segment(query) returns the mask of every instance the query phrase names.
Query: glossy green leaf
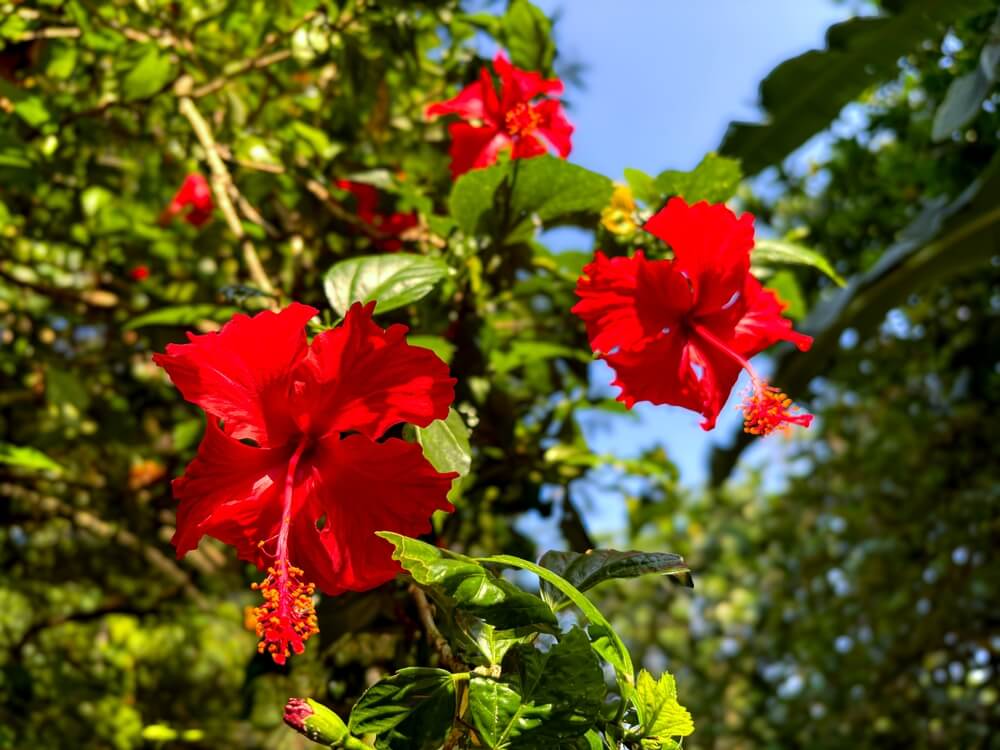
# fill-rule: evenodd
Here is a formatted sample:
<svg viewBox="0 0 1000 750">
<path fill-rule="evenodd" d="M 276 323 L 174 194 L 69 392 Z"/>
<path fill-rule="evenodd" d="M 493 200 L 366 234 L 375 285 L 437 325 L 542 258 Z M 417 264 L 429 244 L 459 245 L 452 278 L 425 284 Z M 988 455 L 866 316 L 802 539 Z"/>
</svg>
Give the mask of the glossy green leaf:
<svg viewBox="0 0 1000 750">
<path fill-rule="evenodd" d="M 600 665 L 587 637 L 580 628 L 573 628 L 546 652 L 529 645 L 520 645 L 511 650 L 505 662 L 505 674 L 499 679 L 477 674 L 472 674 L 469 693 L 469 715 L 479 737 L 487 748 L 536 748 L 543 744 L 581 737 L 591 728 L 599 716 L 606 690 Z"/>
<path fill-rule="evenodd" d="M 439 336 L 419 335 L 407 335 L 407 343 L 411 345 L 429 349 L 445 362 L 449 364 L 455 350 L 455 345 L 451 342 L 443 337 Z"/>
<path fill-rule="evenodd" d="M 614 667 L 619 688 L 624 701 L 628 701 L 634 688 L 634 667 L 628 650 L 609 622 L 587 597 L 566 580 L 550 570 L 522 559 L 507 555 L 495 555 L 487 558 L 480 558 L 480 562 L 495 563 L 527 570 L 535 574 L 543 581 L 548 583 L 577 606 L 590 623 L 588 630 L 593 648 Z"/>
<path fill-rule="evenodd" d="M 512 233 L 529 229 L 535 217 L 546 227 L 580 214 L 589 214 L 597 217 L 610 200 L 614 184 L 608 178 L 550 155 L 539 157 L 498 164 L 491 167 L 466 173 L 455 182 L 449 200 L 451 214 L 461 229 L 468 234 L 500 235 L 504 237 Z"/>
<path fill-rule="evenodd" d="M 441 746 L 450 731 L 457 711 L 455 677 L 445 670 L 419 667 L 403 668 L 393 675 L 381 680 L 367 690 L 356 703 L 350 715 L 349 728 L 353 735 L 377 734 L 375 748 L 394 750 L 435 750 Z"/>
<path fill-rule="evenodd" d="M 800 320 L 806 315 L 806 303 L 804 299 L 798 282 L 793 273 L 787 270 L 782 270 L 767 276 L 765 287 L 775 292 L 782 303 L 786 306 L 782 313 L 786 317 L 796 321 Z"/>
<path fill-rule="evenodd" d="M 687 172 L 674 170 L 667 170 L 659 174 L 654 181 L 662 199 L 672 196 L 681 196 L 688 204 L 700 201 L 720 203 L 730 199 L 734 195 L 742 177 L 739 160 L 708 153 L 693 170 Z"/>
<path fill-rule="evenodd" d="M 746 175 L 753 175 L 769 165 L 777 165 L 812 136 L 826 128 L 845 106 L 875 82 L 896 77 L 898 60 L 926 39 L 936 37 L 946 24 L 978 9 L 989 7 L 989 0 L 898 0 L 894 5 L 896 12 L 893 16 L 852 18 L 827 30 L 827 49 L 810 51 L 779 64 L 760 84 L 760 102 L 768 117 L 764 124 L 737 122 L 731 124 L 719 149 L 721 153 L 741 159 Z"/>
<path fill-rule="evenodd" d="M 468 430 L 459 413 L 451 408 L 445 420 L 437 420 L 424 428 L 417 427 L 415 430 L 417 442 L 421 445 L 425 456 L 436 470 L 443 473 L 456 472 L 461 476 L 468 474 L 471 466 L 471 450 Z"/>
<path fill-rule="evenodd" d="M 969 124 L 982 110 L 982 106 L 1000 75 L 1000 15 L 991 29 L 990 38 L 981 51 L 976 68 L 971 72 L 959 77 L 952 81 L 944 99 L 936 111 L 932 129 L 932 138 L 936 141 L 945 140 L 953 133 Z"/>
<path fill-rule="evenodd" d="M 585 591 L 607 580 L 636 577 L 649 574 L 667 575 L 686 586 L 694 586 L 688 567 L 681 556 L 670 553 L 655 553 L 636 551 L 592 550 L 585 553 L 566 551 L 549 551 L 542 555 L 539 564 L 557 574 L 581 592 Z M 542 597 L 552 606 L 556 607 L 568 601 L 566 596 L 544 579 L 541 584 Z"/>
<path fill-rule="evenodd" d="M 393 559 L 399 561 L 417 583 L 428 588 L 435 597 L 443 596 L 452 601 L 454 606 L 482 619 L 500 629 L 534 626 L 549 630 L 557 624 L 555 616 L 549 606 L 538 597 L 523 591 L 486 568 L 477 560 L 398 534 L 382 531 L 377 534 L 394 545 Z"/>
<path fill-rule="evenodd" d="M 63 467 L 40 450 L 29 446 L 18 446 L 0 442 L 0 463 L 32 471 L 48 472 L 57 474 L 62 473 Z"/>
<path fill-rule="evenodd" d="M 121 81 L 123 98 L 130 101 L 147 98 L 156 94 L 168 84 L 174 75 L 174 66 L 169 53 L 161 49 L 156 44 L 149 44 L 139 59 L 130 68 Z"/>
<path fill-rule="evenodd" d="M 181 305 L 162 307 L 143 314 L 129 320 L 123 327 L 128 330 L 160 325 L 181 326 L 192 326 L 202 321 L 208 320 L 222 322 L 229 320 L 233 315 L 240 312 L 239 308 L 228 306 L 223 306 L 208 304 L 196 304 L 192 305 Z"/>
<path fill-rule="evenodd" d="M 836 271 L 825 257 L 815 251 L 796 243 L 781 240 L 763 239 L 757 239 L 751 254 L 751 264 L 769 267 L 789 265 L 802 265 L 814 268 L 822 272 L 840 286 L 844 286 L 846 282 Z"/>
<path fill-rule="evenodd" d="M 503 374 L 529 363 L 558 358 L 575 359 L 581 361 L 590 361 L 591 357 L 585 352 L 562 345 L 544 341 L 527 341 L 515 340 L 507 351 L 495 351 L 491 354 L 490 361 L 491 369 L 497 374 Z"/>
<path fill-rule="evenodd" d="M 658 208 L 661 201 L 661 192 L 657 186 L 655 178 L 641 170 L 633 168 L 625 168 L 623 172 L 625 179 L 635 198 L 652 207 Z"/>
<path fill-rule="evenodd" d="M 665 672 L 656 681 L 649 672 L 643 669 L 639 674 L 637 679 L 635 705 L 638 716 L 642 738 L 664 742 L 673 737 L 682 737 L 690 735 L 694 730 L 694 724 L 690 712 L 678 702 L 675 678 L 670 674 Z"/>
<path fill-rule="evenodd" d="M 361 256 L 338 262 L 328 270 L 324 278 L 324 290 L 332 308 L 342 317 L 354 302 L 377 301 L 376 313 L 383 313 L 416 302 L 431 292 L 435 285 L 448 274 L 448 266 L 438 259 L 420 255 L 404 253 Z"/>
</svg>

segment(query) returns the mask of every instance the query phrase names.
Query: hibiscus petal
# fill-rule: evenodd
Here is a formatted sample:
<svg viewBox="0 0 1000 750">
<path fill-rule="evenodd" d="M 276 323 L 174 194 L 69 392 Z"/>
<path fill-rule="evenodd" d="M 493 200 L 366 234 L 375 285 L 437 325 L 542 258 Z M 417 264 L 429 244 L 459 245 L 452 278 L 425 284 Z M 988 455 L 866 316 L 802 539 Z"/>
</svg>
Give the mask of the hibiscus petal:
<svg viewBox="0 0 1000 750">
<path fill-rule="evenodd" d="M 473 169 L 489 166 L 496 162 L 499 151 L 511 144 L 511 139 L 507 134 L 491 126 L 477 127 L 464 122 L 454 122 L 449 125 L 449 132 L 452 140 L 450 150 L 451 161 L 450 168 L 453 179 Z"/>
<path fill-rule="evenodd" d="M 389 427 L 403 422 L 424 426 L 437 419 L 445 418 L 454 396 L 455 379 L 449 377 L 448 365 L 429 349 L 411 346 L 405 342 L 406 327 L 398 324 L 384 330 L 371 319 L 375 301 L 364 305 L 356 302 L 347 313 L 343 325 L 314 337 L 308 356 L 296 373 L 304 382 L 297 398 L 300 406 L 295 412 L 322 426 L 324 434 L 357 430 L 372 439 L 380 438 Z"/>
<path fill-rule="evenodd" d="M 545 100 L 536 105 L 533 110 L 541 117 L 538 127 L 538 131 L 557 153 L 563 158 L 568 157 L 572 149 L 571 138 L 574 128 L 566 117 L 561 103 L 555 100 Z"/>
<path fill-rule="evenodd" d="M 522 136 L 513 141 L 512 159 L 526 159 L 536 157 L 541 155 L 547 153 L 547 144 L 543 142 L 540 138 L 532 134 Z"/>
<path fill-rule="evenodd" d="M 689 206 L 682 198 L 674 197 L 662 209 L 647 221 L 644 228 L 667 243 L 674 252 L 678 270 L 688 277 L 694 290 L 696 311 L 700 315 L 709 315 L 726 307 L 742 292 L 745 279 L 749 271 L 749 255 L 754 243 L 753 216 L 746 212 L 739 218 L 724 205 L 701 202 Z"/>
<path fill-rule="evenodd" d="M 702 429 L 709 430 L 715 426 L 716 418 L 727 400 L 741 368 L 738 364 L 710 348 L 700 346 L 698 341 L 679 334 L 669 334 L 660 337 L 643 348 L 607 356 L 606 360 L 615 371 L 616 377 L 612 384 L 622 389 L 618 399 L 631 409 L 636 402 L 647 401 L 656 405 L 670 404 L 703 414 Z"/>
<path fill-rule="evenodd" d="M 536 72 L 523 70 L 511 64 L 501 52 L 494 57 L 494 68 L 500 77 L 502 93 L 502 107 L 505 112 L 520 102 L 527 102 L 539 96 L 548 95 L 558 95 L 562 93 L 564 88 L 563 83 L 558 79 L 546 79 Z"/>
<path fill-rule="evenodd" d="M 176 530 L 172 540 L 179 558 L 196 547 L 202 537 L 207 534 L 236 547 L 240 557 L 262 567 L 267 564 L 257 543 L 276 535 L 281 513 L 281 493 L 291 449 L 265 449 L 248 446 L 225 434 L 213 418 L 209 417 L 204 438 L 195 459 L 188 466 L 183 476 L 173 481 L 173 491 L 178 502 Z"/>
<path fill-rule="evenodd" d="M 300 512 L 293 519 L 288 550 L 292 561 L 304 570 L 306 579 L 315 582 L 324 593 L 335 595 L 347 590 L 364 591 L 392 579 L 401 569 L 391 558 L 392 546 L 374 535 L 376 531 L 388 530 L 410 536 L 418 536 L 431 530 L 430 516 L 437 510 L 450 511 L 454 509 L 446 497 L 456 473 L 440 474 L 426 460 L 419 446 L 397 439 L 376 443 L 359 434 L 344 439 L 330 438 L 321 441 L 309 462 L 310 472 L 303 484 L 304 491 L 309 493 L 308 512 Z M 322 530 L 317 529 L 317 522 L 323 517 Z"/>
<path fill-rule="evenodd" d="M 665 261 L 647 261 L 641 250 L 631 258 L 619 257 L 610 260 L 598 250 L 593 261 L 585 267 L 576 287 L 576 293 L 581 299 L 571 310 L 585 322 L 592 349 L 597 353 L 634 349 L 661 335 L 664 329 L 677 325 L 678 319 L 691 306 L 691 294 L 687 280 L 675 271 L 672 263 Z"/>
<path fill-rule="evenodd" d="M 487 116 L 486 102 L 483 97 L 493 89 L 493 83 L 488 73 L 484 68 L 479 80 L 468 85 L 457 95 L 449 100 L 431 104 L 425 110 L 425 117 L 430 118 L 450 114 L 454 114 L 466 119 L 486 120 Z"/>
<path fill-rule="evenodd" d="M 781 315 L 786 306 L 773 290 L 765 289 L 753 276 L 748 276 L 744 289 L 744 296 L 747 302 L 746 312 L 736 325 L 733 335 L 732 348 L 748 359 L 781 340 L 789 341 L 802 351 L 808 351 L 812 344 L 813 338 L 793 330 L 791 321 Z"/>
<path fill-rule="evenodd" d="M 219 332 L 202 335 L 188 334 L 189 344 L 168 344 L 166 353 L 153 355 L 154 362 L 163 367 L 186 399 L 202 408 L 209 414 L 223 420 L 225 433 L 237 439 L 249 438 L 265 448 L 280 445 L 287 437 L 292 421 L 284 405 L 291 372 L 303 359 L 308 352 L 304 324 L 317 313 L 317 309 L 301 304 L 293 303 L 279 312 L 265 311 L 252 316 L 237 313 Z"/>
</svg>

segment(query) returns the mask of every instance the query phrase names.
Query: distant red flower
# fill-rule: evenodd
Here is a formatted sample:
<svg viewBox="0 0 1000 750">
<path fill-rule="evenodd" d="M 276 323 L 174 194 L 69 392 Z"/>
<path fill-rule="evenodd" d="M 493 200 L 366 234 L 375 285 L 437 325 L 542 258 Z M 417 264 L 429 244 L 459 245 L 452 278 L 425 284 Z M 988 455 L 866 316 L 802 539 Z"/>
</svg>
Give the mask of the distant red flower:
<svg viewBox="0 0 1000 750">
<path fill-rule="evenodd" d="M 382 529 L 415 536 L 431 530 L 429 519 L 434 510 L 454 510 L 446 498 L 454 474 L 439 474 L 424 457 L 419 446 L 385 434 L 401 422 L 424 426 L 447 415 L 455 390 L 447 365 L 429 350 L 406 344 L 406 326 L 380 327 L 371 320 L 374 303 L 352 306 L 340 327 L 318 334 L 309 345 L 303 326 L 318 310 L 295 302 L 279 312 L 235 316 L 217 333 L 188 335 L 189 343 L 168 345 L 166 353 L 154 355 L 186 399 L 204 409 L 208 417 L 205 437 L 194 460 L 172 486 L 179 505 L 173 542 L 179 557 L 192 550 L 205 533 L 235 547 L 240 557 L 268 571 L 259 587 L 266 601 L 254 612 L 261 651 L 269 651 L 277 663 L 303 650 L 303 644 L 317 629 L 312 601 L 313 583 L 328 594 L 370 589 L 391 579 L 400 569 L 391 558 L 392 546 L 373 534 Z"/>
<path fill-rule="evenodd" d="M 674 253 L 674 260 L 647 260 L 641 250 L 631 258 L 609 259 L 600 252 L 584 270 L 575 290 L 581 299 L 572 309 L 585 322 L 592 347 L 616 371 L 621 400 L 630 408 L 638 401 L 681 406 L 703 415 L 702 428 L 711 430 L 742 369 L 751 375 L 752 391 L 743 403 L 746 432 L 765 435 L 788 424 L 809 425 L 813 416 L 797 412 L 785 395 L 758 376 L 747 360 L 780 340 L 788 340 L 804 351 L 811 347 L 812 339 L 791 329 L 791 322 L 780 315 L 785 305 L 750 274 L 750 252 L 754 244 L 752 215 L 744 214 L 738 219 L 726 206 L 700 203 L 690 206 L 676 197 L 646 223 L 645 229 L 668 243 Z"/>
<path fill-rule="evenodd" d="M 336 181 L 336 186 L 351 193 L 355 202 L 355 211 L 358 218 L 371 229 L 373 247 L 386 252 L 396 252 L 402 249 L 404 244 L 402 235 L 409 230 L 419 226 L 419 218 L 415 212 L 404 213 L 400 212 L 383 213 L 379 211 L 380 196 L 378 189 L 371 185 L 342 179 Z"/>
<path fill-rule="evenodd" d="M 545 154 L 551 147 L 564 159 L 570 154 L 573 127 L 566 118 L 560 102 L 549 96 L 562 94 L 564 84 L 558 79 L 543 79 L 538 73 L 522 70 L 512 65 L 502 53 L 497 53 L 492 65 L 500 80 L 500 93 L 496 90 L 492 76 L 486 67 L 481 68 L 480 79 L 466 87 L 455 97 L 447 101 L 432 104 L 425 110 L 428 117 L 451 114 L 457 115 L 462 119 L 448 125 L 451 138 L 451 172 L 455 178 L 472 169 L 484 167 L 495 163 L 500 150 L 511 148 L 513 159 L 528 158 Z"/>
<path fill-rule="evenodd" d="M 130 278 L 135 281 L 140 282 L 148 278 L 150 274 L 148 267 L 144 265 L 140 265 L 130 269 L 129 274 Z"/>
<path fill-rule="evenodd" d="M 214 209 L 214 204 L 210 187 L 207 181 L 201 174 L 192 173 L 187 175 L 178 191 L 161 215 L 159 221 L 161 225 L 166 225 L 178 215 L 183 213 L 182 218 L 190 224 L 199 228 L 210 220 Z"/>
</svg>

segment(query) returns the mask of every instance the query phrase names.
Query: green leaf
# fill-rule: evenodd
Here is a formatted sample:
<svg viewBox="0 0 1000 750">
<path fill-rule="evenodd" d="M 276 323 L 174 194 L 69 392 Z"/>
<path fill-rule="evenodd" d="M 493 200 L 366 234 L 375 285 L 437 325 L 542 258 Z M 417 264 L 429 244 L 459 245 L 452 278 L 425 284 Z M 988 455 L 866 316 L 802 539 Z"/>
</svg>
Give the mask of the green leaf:
<svg viewBox="0 0 1000 750">
<path fill-rule="evenodd" d="M 156 325 L 191 326 L 205 320 L 210 320 L 220 322 L 228 321 L 232 316 L 240 312 L 240 308 L 229 306 L 222 306 L 210 304 L 195 304 L 191 305 L 180 305 L 164 307 L 138 316 L 130 320 L 124 325 L 124 329 L 129 330 Z"/>
<path fill-rule="evenodd" d="M 524 569 L 536 574 L 541 580 L 550 584 L 577 606 L 590 623 L 589 632 L 591 639 L 591 646 L 616 669 L 616 678 L 623 701 L 628 701 L 632 694 L 634 683 L 634 668 L 629 652 L 611 625 L 599 610 L 579 591 L 570 583 L 557 574 L 543 567 L 519 558 L 507 555 L 496 555 L 484 558 L 479 558 L 479 562 L 494 563 Z"/>
<path fill-rule="evenodd" d="M 364 693 L 353 708 L 349 722 L 350 732 L 355 735 L 378 734 L 375 747 L 396 750 L 437 750 L 445 740 L 453 724 L 457 708 L 456 701 L 455 676 L 445 670 L 419 667 L 403 668 L 393 675 L 377 682 Z"/>
<path fill-rule="evenodd" d="M 393 556 L 418 584 L 426 587 L 436 597 L 443 596 L 454 602 L 454 606 L 482 619 L 500 629 L 535 626 L 549 630 L 557 625 L 557 620 L 549 606 L 539 598 L 522 590 L 486 568 L 477 560 L 398 534 L 383 531 L 376 534 L 396 546 Z"/>
<path fill-rule="evenodd" d="M 29 93 L 22 88 L 14 85 L 0 77 L 0 96 L 11 101 L 14 106 L 14 113 L 32 128 L 40 128 L 52 118 L 44 100 L 39 96 Z"/>
<path fill-rule="evenodd" d="M 642 737 L 658 740 L 664 742 L 673 737 L 682 737 L 690 735 L 695 729 L 690 712 L 678 703 L 675 679 L 671 674 L 664 672 L 657 682 L 648 671 L 644 669 L 638 674 L 635 705 Z"/>
<path fill-rule="evenodd" d="M 584 736 L 599 717 L 606 690 L 600 665 L 587 637 L 578 627 L 563 636 L 551 649 L 543 652 L 529 645 L 520 645 L 513 649 L 505 660 L 505 674 L 501 680 L 478 674 L 472 674 L 469 691 L 469 715 L 478 735 L 487 748 L 536 748 L 547 741 L 556 742 Z"/>
<path fill-rule="evenodd" d="M 626 181 L 632 191 L 633 195 L 639 200 L 648 205 L 657 207 L 661 200 L 661 193 L 656 184 L 656 179 L 650 175 L 638 169 L 630 168 L 625 168 L 623 173 Z"/>
<path fill-rule="evenodd" d="M 770 266 L 793 265 L 803 265 L 815 268 L 825 274 L 839 286 L 844 286 L 846 282 L 836 271 L 825 257 L 815 251 L 798 244 L 782 240 L 758 239 L 755 244 L 751 256 L 751 262 L 755 265 Z"/>
<path fill-rule="evenodd" d="M 688 567 L 681 556 L 670 553 L 655 553 L 636 551 L 594 550 L 584 553 L 565 551 L 548 551 L 541 558 L 538 564 L 556 573 L 581 592 L 585 591 L 607 580 L 636 577 L 649 574 L 657 574 L 676 577 L 679 582 L 694 587 Z M 551 606 L 555 607 L 569 600 L 560 591 L 545 581 L 541 581 L 541 595 Z"/>
<path fill-rule="evenodd" d="M 991 91 L 1000 71 L 1000 15 L 992 27 L 989 39 L 982 49 L 975 70 L 952 81 L 944 99 L 935 114 L 932 131 L 933 141 L 943 141 L 954 132 L 968 125 L 980 112 L 984 101 Z"/>
<path fill-rule="evenodd" d="M 422 255 L 401 253 L 357 257 L 335 263 L 324 276 L 324 289 L 331 306 L 342 317 L 354 302 L 365 302 L 377 300 L 376 312 L 383 313 L 409 304 L 424 298 L 448 272 L 448 266 L 440 260 Z"/>
<path fill-rule="evenodd" d="M 293 121 L 292 130 L 302 144 L 309 150 L 297 149 L 301 156 L 306 159 L 316 156 L 323 160 L 327 161 L 335 157 L 343 149 L 342 145 L 332 142 L 322 130 L 301 121 Z"/>
<path fill-rule="evenodd" d="M 126 101 L 148 98 L 156 94 L 170 82 L 174 75 L 174 66 L 169 54 L 163 51 L 157 45 L 149 44 L 142 55 L 121 81 L 123 97 Z"/>
<path fill-rule="evenodd" d="M 943 27 L 955 20 L 990 5 L 990 0 L 898 0 L 896 14 L 888 17 L 858 17 L 832 26 L 827 33 L 827 49 L 814 50 L 781 63 L 760 84 L 760 102 L 768 117 L 764 124 L 737 122 L 731 124 L 719 149 L 721 153 L 741 159 L 746 175 L 753 175 L 770 165 L 776 165 L 812 136 L 826 128 L 845 106 L 874 83 L 895 77 L 898 71 L 898 60 L 926 39 L 937 37 Z"/>
<path fill-rule="evenodd" d="M 434 468 L 440 473 L 456 472 L 461 476 L 467 475 L 471 467 L 471 450 L 468 431 L 461 417 L 457 411 L 451 408 L 445 420 L 437 420 L 424 428 L 417 427 L 415 430 L 417 442 L 421 445 L 425 456 Z"/>
<path fill-rule="evenodd" d="M 779 300 L 787 306 L 782 314 L 791 319 L 796 321 L 800 320 L 805 316 L 807 309 L 799 284 L 793 273 L 787 270 L 782 270 L 770 276 L 767 280 L 766 287 L 777 293 Z"/>
<path fill-rule="evenodd" d="M 556 48 L 552 36 L 552 23 L 542 10 L 527 0 L 510 0 L 506 14 L 501 18 L 500 33 L 500 40 L 509 53 L 511 61 L 515 66 L 544 74 L 550 70 L 556 53 Z"/>
<path fill-rule="evenodd" d="M 0 463 L 28 470 L 48 472 L 59 474 L 63 472 L 64 468 L 41 451 L 29 446 L 17 446 L 0 442 Z"/>
<path fill-rule="evenodd" d="M 539 157 L 500 164 L 466 173 L 455 182 L 449 200 L 450 212 L 458 225 L 466 234 L 499 235 L 504 237 L 519 231 L 530 230 L 532 221 L 535 216 L 547 227 L 581 214 L 597 217 L 610 200 L 613 189 L 611 180 L 594 172 L 549 155 Z"/>
<path fill-rule="evenodd" d="M 668 170 L 660 173 L 655 180 L 655 186 L 662 198 L 677 195 L 682 197 L 688 203 L 707 201 L 714 203 L 724 202 L 733 196 L 742 178 L 742 173 L 739 161 L 709 152 L 691 172 Z"/>
</svg>

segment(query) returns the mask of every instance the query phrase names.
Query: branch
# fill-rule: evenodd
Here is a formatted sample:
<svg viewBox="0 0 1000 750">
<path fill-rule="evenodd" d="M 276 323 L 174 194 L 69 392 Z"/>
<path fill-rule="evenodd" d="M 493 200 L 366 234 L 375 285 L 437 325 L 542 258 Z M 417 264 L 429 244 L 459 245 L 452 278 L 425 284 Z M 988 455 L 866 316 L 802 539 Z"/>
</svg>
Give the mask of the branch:
<svg viewBox="0 0 1000 750">
<path fill-rule="evenodd" d="M 190 96 L 191 79 L 185 76 L 175 85 L 175 91 L 180 96 L 179 110 L 188 120 L 205 153 L 212 177 L 211 182 L 213 194 L 230 230 L 240 242 L 244 260 L 251 278 L 256 286 L 266 294 L 273 295 L 275 290 L 268 278 L 253 244 L 247 236 L 229 194 L 237 190 L 218 152 L 210 127 L 197 108 Z"/>
<path fill-rule="evenodd" d="M 454 672 L 468 671 L 468 667 L 456 656 L 445 638 L 437 627 L 431 610 L 431 606 L 423 590 L 417 584 L 411 584 L 409 589 L 417 608 L 419 617 L 429 643 L 439 655 L 442 664 Z"/>
</svg>

